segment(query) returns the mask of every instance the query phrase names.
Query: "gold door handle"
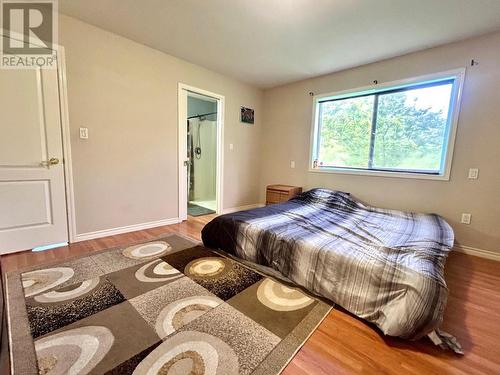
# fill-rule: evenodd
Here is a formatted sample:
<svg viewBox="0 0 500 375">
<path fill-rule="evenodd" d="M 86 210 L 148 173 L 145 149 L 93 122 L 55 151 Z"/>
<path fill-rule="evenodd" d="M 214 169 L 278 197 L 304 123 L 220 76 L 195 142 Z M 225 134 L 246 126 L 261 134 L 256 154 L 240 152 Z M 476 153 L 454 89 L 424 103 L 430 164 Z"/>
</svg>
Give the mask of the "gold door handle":
<svg viewBox="0 0 500 375">
<path fill-rule="evenodd" d="M 59 164 L 59 159 L 57 158 L 51 158 L 47 161 L 42 161 L 40 164 L 41 166 L 50 167 L 50 166 Z"/>
</svg>

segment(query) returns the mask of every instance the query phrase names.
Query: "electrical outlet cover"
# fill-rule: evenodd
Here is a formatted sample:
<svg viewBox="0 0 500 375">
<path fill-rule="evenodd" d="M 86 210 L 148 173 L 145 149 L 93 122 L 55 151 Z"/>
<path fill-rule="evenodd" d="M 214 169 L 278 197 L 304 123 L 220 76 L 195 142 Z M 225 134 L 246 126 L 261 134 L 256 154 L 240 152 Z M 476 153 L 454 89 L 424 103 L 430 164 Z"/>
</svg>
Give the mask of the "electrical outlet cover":
<svg viewBox="0 0 500 375">
<path fill-rule="evenodd" d="M 479 172 L 478 168 L 471 168 L 469 169 L 468 178 L 471 179 L 476 179 L 478 178 L 478 174 Z"/>
<path fill-rule="evenodd" d="M 471 214 L 469 213 L 462 213 L 461 222 L 461 223 L 466 224 L 470 224 L 471 222 Z"/>
<path fill-rule="evenodd" d="M 79 127 L 80 139 L 88 139 L 88 128 L 85 128 L 81 127 L 80 129 Z"/>
</svg>

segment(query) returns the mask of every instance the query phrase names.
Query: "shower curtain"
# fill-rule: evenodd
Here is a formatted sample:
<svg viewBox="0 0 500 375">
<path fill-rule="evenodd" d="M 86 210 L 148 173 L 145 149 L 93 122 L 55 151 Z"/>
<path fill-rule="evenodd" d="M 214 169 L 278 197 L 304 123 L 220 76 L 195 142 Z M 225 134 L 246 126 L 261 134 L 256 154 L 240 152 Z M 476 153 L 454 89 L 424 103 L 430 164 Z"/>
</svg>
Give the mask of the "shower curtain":
<svg viewBox="0 0 500 375">
<path fill-rule="evenodd" d="M 216 121 L 193 119 L 188 120 L 188 157 L 191 162 L 188 171 L 188 197 L 190 201 L 212 201 L 216 199 L 216 167 L 217 145 L 217 125 Z M 198 145 L 201 149 L 201 154 L 197 155 L 195 150 Z"/>
</svg>

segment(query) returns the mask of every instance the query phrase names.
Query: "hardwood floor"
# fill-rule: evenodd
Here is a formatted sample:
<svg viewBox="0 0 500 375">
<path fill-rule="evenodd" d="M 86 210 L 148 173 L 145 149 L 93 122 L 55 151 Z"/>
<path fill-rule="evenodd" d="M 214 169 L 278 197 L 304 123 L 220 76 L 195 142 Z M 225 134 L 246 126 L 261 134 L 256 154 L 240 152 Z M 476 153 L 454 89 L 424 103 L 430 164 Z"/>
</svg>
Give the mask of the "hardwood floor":
<svg viewBox="0 0 500 375">
<path fill-rule="evenodd" d="M 451 252 L 446 269 L 446 277 L 450 291 L 449 299 L 443 326 L 444 330 L 455 335 L 461 343 L 465 352 L 465 356 L 458 356 L 435 347 L 426 339 L 415 342 L 406 342 L 395 338 L 385 337 L 374 328 L 340 309 L 334 309 L 313 334 L 282 373 L 287 375 L 310 374 L 494 374 L 500 374 L 500 263 L 455 252 Z M 198 217 L 189 217 L 187 222 L 76 243 L 65 247 L 36 253 L 30 251 L 1 256 L 2 271 L 9 271 L 79 256 L 96 251 L 137 241 L 150 239 L 168 233 L 180 233 L 199 240 L 201 229 L 214 215 Z"/>
</svg>

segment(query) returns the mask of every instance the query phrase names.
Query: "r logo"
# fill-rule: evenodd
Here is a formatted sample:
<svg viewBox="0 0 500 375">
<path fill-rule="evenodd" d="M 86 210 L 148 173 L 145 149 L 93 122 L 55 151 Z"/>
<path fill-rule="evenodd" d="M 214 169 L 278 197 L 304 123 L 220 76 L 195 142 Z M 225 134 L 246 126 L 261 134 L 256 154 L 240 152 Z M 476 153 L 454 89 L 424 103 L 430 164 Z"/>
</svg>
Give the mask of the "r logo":
<svg viewBox="0 0 500 375">
<path fill-rule="evenodd" d="M 54 38 L 53 5 L 53 1 L 40 1 L 34 2 L 24 1 L 4 0 L 2 3 L 2 27 L 11 36 L 7 38 L 2 38 L 2 54 L 21 55 L 48 55 L 52 54 Z"/>
</svg>

